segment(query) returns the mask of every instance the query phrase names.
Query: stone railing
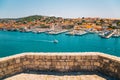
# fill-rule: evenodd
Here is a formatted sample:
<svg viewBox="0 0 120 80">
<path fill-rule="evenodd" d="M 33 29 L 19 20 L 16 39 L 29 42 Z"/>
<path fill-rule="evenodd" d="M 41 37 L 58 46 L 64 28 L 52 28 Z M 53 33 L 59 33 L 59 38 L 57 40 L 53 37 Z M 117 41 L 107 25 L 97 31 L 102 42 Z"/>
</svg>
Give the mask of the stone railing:
<svg viewBox="0 0 120 80">
<path fill-rule="evenodd" d="M 119 75 L 120 69 L 120 58 L 118 57 L 108 55 L 101 53 L 94 52 L 90 52 L 88 53 L 26 53 L 20 54 L 13 56 L 2 58 L 0 60 L 0 77 L 1 79 L 15 74 L 23 72 L 27 70 L 27 71 L 32 70 L 49 71 L 69 72 L 72 71 L 87 71 L 100 72 L 106 74 L 106 75 L 114 77 L 120 79 L 120 73 Z"/>
</svg>

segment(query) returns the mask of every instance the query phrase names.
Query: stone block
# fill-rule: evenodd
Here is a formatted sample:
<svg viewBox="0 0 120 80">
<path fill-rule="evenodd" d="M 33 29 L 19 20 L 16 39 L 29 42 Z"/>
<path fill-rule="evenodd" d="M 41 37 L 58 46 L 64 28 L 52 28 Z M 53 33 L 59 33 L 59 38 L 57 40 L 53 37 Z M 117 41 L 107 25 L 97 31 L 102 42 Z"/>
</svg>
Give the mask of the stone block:
<svg viewBox="0 0 120 80">
<path fill-rule="evenodd" d="M 94 55 L 93 57 L 92 55 L 92 60 L 97 60 L 98 58 L 98 56 Z"/>
<path fill-rule="evenodd" d="M 76 57 L 72 55 L 70 56 L 69 57 L 70 60 L 74 60 L 75 58 Z"/>
<path fill-rule="evenodd" d="M 40 57 L 36 55 L 37 56 L 34 56 L 35 61 L 36 60 L 39 60 L 40 58 Z"/>
<path fill-rule="evenodd" d="M 15 59 L 16 63 L 20 63 L 20 58 L 16 58 L 18 59 Z"/>
<path fill-rule="evenodd" d="M 61 56 L 62 61 L 63 60 L 67 59 L 67 57 L 65 56 Z"/>
<path fill-rule="evenodd" d="M 69 66 L 73 66 L 74 64 L 74 62 L 69 62 L 68 64 Z"/>
<path fill-rule="evenodd" d="M 51 62 L 46 62 L 46 65 L 51 65 Z"/>
<path fill-rule="evenodd" d="M 58 59 L 60 57 L 58 56 L 51 56 L 51 59 L 54 60 Z"/>
<path fill-rule="evenodd" d="M 94 66 L 100 66 L 100 63 L 98 62 L 94 62 Z"/>
<path fill-rule="evenodd" d="M 8 66 L 9 71 L 10 69 L 14 69 L 14 65 L 10 65 L 12 66 Z"/>
<path fill-rule="evenodd" d="M 34 65 L 39 65 L 40 64 L 37 60 L 36 62 L 35 60 Z"/>
<path fill-rule="evenodd" d="M 58 66 L 62 64 L 60 62 L 56 62 L 57 67 Z"/>
</svg>

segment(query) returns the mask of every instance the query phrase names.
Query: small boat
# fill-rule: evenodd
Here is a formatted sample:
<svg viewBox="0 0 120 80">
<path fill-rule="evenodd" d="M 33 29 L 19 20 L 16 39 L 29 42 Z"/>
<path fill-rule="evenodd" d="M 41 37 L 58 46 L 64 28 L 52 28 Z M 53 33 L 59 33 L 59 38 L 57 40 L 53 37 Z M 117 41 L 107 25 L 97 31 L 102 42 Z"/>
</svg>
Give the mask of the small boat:
<svg viewBox="0 0 120 80">
<path fill-rule="evenodd" d="M 57 43 L 58 43 L 58 39 L 57 41 L 56 39 L 52 42 Z"/>
<path fill-rule="evenodd" d="M 87 32 L 83 32 L 79 33 L 75 33 L 75 36 L 81 36 L 87 34 Z"/>
<path fill-rule="evenodd" d="M 111 36 L 117 38 L 120 37 L 120 35 L 118 34 L 113 34 L 115 35 Z"/>
</svg>

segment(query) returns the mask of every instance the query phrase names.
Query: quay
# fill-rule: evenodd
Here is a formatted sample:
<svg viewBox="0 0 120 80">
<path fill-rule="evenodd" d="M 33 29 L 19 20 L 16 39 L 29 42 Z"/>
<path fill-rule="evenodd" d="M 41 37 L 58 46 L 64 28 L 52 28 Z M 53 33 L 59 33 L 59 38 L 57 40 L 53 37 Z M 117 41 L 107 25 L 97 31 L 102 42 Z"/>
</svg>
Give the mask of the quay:
<svg viewBox="0 0 120 80">
<path fill-rule="evenodd" d="M 49 28 L 45 29 L 41 28 L 34 28 L 36 29 L 32 29 L 31 32 L 36 33 L 42 33 L 51 31 Z"/>
<path fill-rule="evenodd" d="M 65 30 L 57 31 L 59 30 L 55 30 L 47 32 L 49 34 L 55 35 L 67 32 L 69 30 Z"/>
<path fill-rule="evenodd" d="M 74 30 L 72 31 L 71 31 L 67 33 L 66 34 L 66 35 L 70 35 L 81 36 L 87 34 L 87 32 L 85 31 L 78 31 Z"/>
<path fill-rule="evenodd" d="M 19 54 L 12 56 L 1 58 L 0 59 L 0 80 L 39 80 L 43 79 L 44 80 L 49 79 L 54 80 L 61 80 L 66 79 L 73 80 L 120 80 L 120 73 L 119 75 L 120 69 L 120 57 L 118 57 L 102 53 L 96 52 L 85 52 L 83 53 L 25 53 Z"/>
</svg>

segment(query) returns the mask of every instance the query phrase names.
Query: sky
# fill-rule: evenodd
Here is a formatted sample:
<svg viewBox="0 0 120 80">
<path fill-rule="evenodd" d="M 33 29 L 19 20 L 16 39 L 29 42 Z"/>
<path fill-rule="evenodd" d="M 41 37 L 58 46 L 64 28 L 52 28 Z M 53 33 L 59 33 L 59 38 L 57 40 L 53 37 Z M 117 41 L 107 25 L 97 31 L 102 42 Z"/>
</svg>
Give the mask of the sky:
<svg viewBox="0 0 120 80">
<path fill-rule="evenodd" d="M 68 18 L 72 18 L 85 17 L 94 17 L 111 18 L 120 18 L 120 0 L 0 0 L 0 18 L 16 18 L 28 16 L 33 15 L 39 15 L 52 16 Z"/>
</svg>

